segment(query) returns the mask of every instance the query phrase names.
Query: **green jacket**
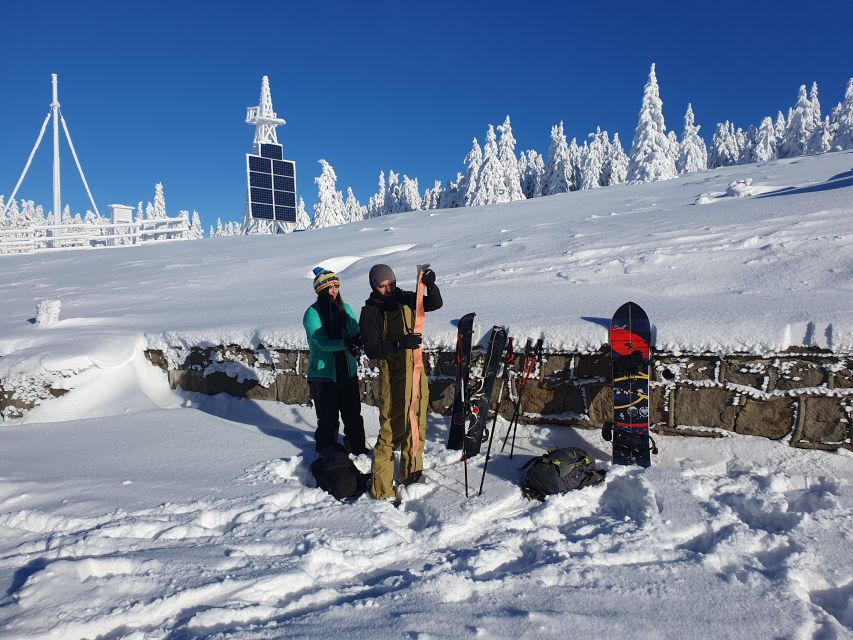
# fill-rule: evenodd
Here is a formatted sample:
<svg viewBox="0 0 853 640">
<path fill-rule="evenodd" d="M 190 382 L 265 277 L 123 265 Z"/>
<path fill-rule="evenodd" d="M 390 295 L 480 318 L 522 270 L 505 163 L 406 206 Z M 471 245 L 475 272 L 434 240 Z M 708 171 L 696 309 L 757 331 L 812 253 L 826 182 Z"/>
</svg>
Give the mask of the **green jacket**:
<svg viewBox="0 0 853 640">
<path fill-rule="evenodd" d="M 327 379 L 333 381 L 337 381 L 334 351 L 344 351 L 348 370 L 349 377 L 355 376 L 357 372 L 357 362 L 347 348 L 347 338 L 361 334 L 359 325 L 352 310 L 348 304 L 343 305 L 346 318 L 346 326 L 343 330 L 344 337 L 340 339 L 329 338 L 324 330 L 316 302 L 306 310 L 303 319 L 303 325 L 305 329 L 310 351 L 307 379 Z"/>
</svg>

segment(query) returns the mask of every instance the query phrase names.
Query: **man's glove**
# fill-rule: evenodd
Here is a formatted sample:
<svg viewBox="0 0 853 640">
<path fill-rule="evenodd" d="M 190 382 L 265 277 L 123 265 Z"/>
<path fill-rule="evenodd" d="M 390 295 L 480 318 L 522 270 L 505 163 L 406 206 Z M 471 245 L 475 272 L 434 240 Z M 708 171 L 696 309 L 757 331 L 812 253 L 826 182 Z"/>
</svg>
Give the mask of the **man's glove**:
<svg viewBox="0 0 853 640">
<path fill-rule="evenodd" d="M 422 272 L 422 281 L 426 287 L 432 287 L 435 283 L 436 277 L 434 271 L 428 268 Z"/>
<path fill-rule="evenodd" d="M 402 336 L 394 342 L 394 347 L 396 351 L 419 348 L 422 342 L 422 335 L 419 333 L 413 333 Z"/>
</svg>

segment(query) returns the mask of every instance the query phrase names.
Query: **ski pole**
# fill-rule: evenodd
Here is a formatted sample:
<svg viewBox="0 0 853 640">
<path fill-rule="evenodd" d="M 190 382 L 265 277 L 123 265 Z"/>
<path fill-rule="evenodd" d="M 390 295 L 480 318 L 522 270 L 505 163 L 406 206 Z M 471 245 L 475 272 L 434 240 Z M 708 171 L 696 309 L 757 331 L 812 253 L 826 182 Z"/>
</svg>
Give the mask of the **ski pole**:
<svg viewBox="0 0 853 640">
<path fill-rule="evenodd" d="M 534 357 L 530 364 L 534 365 L 530 369 L 530 375 L 527 379 L 528 382 L 534 371 L 537 363 L 541 364 L 543 343 L 543 339 L 539 338 L 536 343 L 534 350 Z M 515 428 L 514 426 L 510 455 L 510 459 L 512 459 L 514 451 L 515 438 L 519 419 L 520 418 L 521 396 L 519 394 L 519 415 L 516 419 Z M 525 388 L 526 390 L 526 383 Z"/>
<path fill-rule="evenodd" d="M 488 464 L 490 459 L 490 454 L 497 418 L 500 411 L 500 405 L 502 397 L 503 387 L 503 382 L 507 380 L 508 370 L 515 358 L 513 350 L 513 337 L 509 337 L 504 367 L 501 378 L 501 383 L 494 417 L 492 427 L 489 434 L 489 439 L 478 495 L 482 495 L 483 486 Z"/>
<path fill-rule="evenodd" d="M 521 380 L 518 385 L 518 394 L 513 404 L 513 412 L 510 419 L 507 430 L 504 436 L 500 453 L 503 453 L 514 423 L 518 418 L 521 397 L 524 388 L 527 375 L 528 363 L 532 350 L 532 341 L 528 337 L 524 350 L 524 355 L 522 359 L 521 372 Z M 510 380 L 507 384 L 511 384 Z"/>
</svg>

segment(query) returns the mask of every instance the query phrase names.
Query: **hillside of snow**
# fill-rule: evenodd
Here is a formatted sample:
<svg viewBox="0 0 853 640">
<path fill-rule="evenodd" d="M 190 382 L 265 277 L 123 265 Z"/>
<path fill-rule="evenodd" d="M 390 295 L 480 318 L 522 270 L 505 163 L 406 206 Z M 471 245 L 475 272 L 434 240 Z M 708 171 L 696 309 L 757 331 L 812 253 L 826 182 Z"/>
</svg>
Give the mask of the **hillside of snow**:
<svg viewBox="0 0 853 640">
<path fill-rule="evenodd" d="M 466 498 L 459 452 L 446 451 L 447 418 L 429 416 L 423 481 L 405 490 L 400 508 L 365 497 L 342 504 L 315 487 L 307 467 L 313 459 L 314 411 L 310 408 L 175 391 L 143 355 L 143 349 L 221 343 L 305 348 L 301 314 L 313 298 L 310 271 L 318 263 L 340 272 L 343 296 L 357 309 L 368 293 L 367 272 L 376 261 L 391 264 L 404 288 L 413 284 L 416 263 L 432 262 L 446 305 L 427 317 L 427 347 L 452 348 L 455 318 L 476 310 L 481 336 L 495 323 L 506 324 L 517 340 L 543 335 L 548 349 L 598 349 L 606 340 L 606 319 L 628 298 L 640 303 L 653 319 L 658 350 L 771 352 L 802 344 L 853 352 L 853 151 L 706 171 L 667 182 L 585 191 L 499 206 L 402 214 L 283 237 L 239 237 L 130 248 L 0 257 L 0 380 L 25 386 L 59 376 L 70 392 L 0 425 L 0 639 L 235 639 L 304 638 L 330 634 L 356 638 L 562 637 L 581 634 L 615 638 L 853 638 L 853 453 L 793 449 L 784 442 L 733 434 L 717 439 L 656 437 L 660 452 L 649 469 L 611 466 L 610 446 L 596 432 L 541 425 L 520 426 L 515 458 L 497 452 L 489 464 L 483 495 Z M 548 447 L 582 445 L 608 471 L 605 483 L 541 502 L 525 500 L 518 487 L 522 464 Z M 35 324 L 37 302 L 60 300 L 59 322 Z M 376 409 L 362 406 L 370 444 L 379 430 Z M 471 486 L 480 484 L 482 455 L 468 465 Z"/>
</svg>

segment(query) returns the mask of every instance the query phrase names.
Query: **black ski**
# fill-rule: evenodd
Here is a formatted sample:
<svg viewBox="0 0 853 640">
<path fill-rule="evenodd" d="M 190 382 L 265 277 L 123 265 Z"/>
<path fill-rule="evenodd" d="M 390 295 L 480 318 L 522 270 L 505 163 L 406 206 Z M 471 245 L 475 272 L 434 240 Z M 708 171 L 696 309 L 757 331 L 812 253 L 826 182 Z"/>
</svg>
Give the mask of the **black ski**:
<svg viewBox="0 0 853 640">
<path fill-rule="evenodd" d="M 466 460 L 480 453 L 483 440 L 488 434 L 486 427 L 488 415 L 496 379 L 502 360 L 507 341 L 507 332 L 503 327 L 494 326 L 491 334 L 483 367 L 483 380 L 480 388 L 474 395 L 469 418 L 469 425 L 465 434 L 463 458 Z"/>
<path fill-rule="evenodd" d="M 456 372 L 455 393 L 447 445 L 447 449 L 462 450 L 465 433 L 465 420 L 470 408 L 469 397 L 469 380 L 473 325 L 475 313 L 471 312 L 460 318 L 458 325 L 456 351 Z"/>
</svg>

